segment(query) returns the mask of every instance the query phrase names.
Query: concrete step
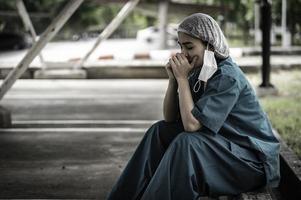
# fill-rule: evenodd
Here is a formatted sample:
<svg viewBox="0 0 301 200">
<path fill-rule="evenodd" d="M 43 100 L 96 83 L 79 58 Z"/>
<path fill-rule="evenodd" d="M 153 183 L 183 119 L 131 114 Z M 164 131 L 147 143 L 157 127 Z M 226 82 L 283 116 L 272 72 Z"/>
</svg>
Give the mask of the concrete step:
<svg viewBox="0 0 301 200">
<path fill-rule="evenodd" d="M 46 128 L 100 128 L 144 128 L 148 127 L 156 121 L 152 120 L 20 120 L 18 121 L 16 120 L 12 122 L 12 128 L 15 129 L 40 128 L 42 130 Z"/>
</svg>

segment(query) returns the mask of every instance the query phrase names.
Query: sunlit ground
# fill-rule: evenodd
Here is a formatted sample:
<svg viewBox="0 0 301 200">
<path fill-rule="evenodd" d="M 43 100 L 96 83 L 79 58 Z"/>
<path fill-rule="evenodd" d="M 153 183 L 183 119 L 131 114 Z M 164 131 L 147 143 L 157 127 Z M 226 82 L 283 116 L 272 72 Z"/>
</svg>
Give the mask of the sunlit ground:
<svg viewBox="0 0 301 200">
<path fill-rule="evenodd" d="M 295 152 L 301 159 L 301 91 L 301 70 L 285 70 L 287 71 L 280 70 L 271 74 L 271 81 L 279 91 L 279 94 L 276 96 L 262 97 L 260 99 L 262 105 L 269 116 L 273 126 L 287 143 Z M 254 86 L 258 86 L 260 82 L 261 78 L 259 74 L 247 74 L 247 76 L 251 82 Z"/>
</svg>

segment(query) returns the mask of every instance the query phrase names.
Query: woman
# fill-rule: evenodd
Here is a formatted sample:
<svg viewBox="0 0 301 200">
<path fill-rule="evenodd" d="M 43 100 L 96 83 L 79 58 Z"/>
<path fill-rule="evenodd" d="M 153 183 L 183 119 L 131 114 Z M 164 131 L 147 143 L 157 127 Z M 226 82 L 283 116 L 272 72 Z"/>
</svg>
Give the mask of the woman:
<svg viewBox="0 0 301 200">
<path fill-rule="evenodd" d="M 273 187 L 278 185 L 279 179 L 279 143 L 273 134 L 269 120 L 261 108 L 253 90 L 242 72 L 229 56 L 229 49 L 225 38 L 216 21 L 208 15 L 198 13 L 185 18 L 178 27 L 178 41 L 181 47 L 181 52 L 172 57 L 166 66 L 169 82 L 164 101 L 164 121 L 160 121 L 151 126 L 142 140 L 109 196 L 108 200 L 132 200 L 136 199 L 149 200 L 193 200 L 203 196 L 235 195 L 268 185 Z"/>
</svg>

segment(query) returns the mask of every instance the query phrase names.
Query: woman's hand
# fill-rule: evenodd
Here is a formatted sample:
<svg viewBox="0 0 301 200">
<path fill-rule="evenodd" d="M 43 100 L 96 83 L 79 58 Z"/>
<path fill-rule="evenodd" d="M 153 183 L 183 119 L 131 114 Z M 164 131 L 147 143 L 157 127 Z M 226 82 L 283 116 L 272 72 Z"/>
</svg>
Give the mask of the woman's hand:
<svg viewBox="0 0 301 200">
<path fill-rule="evenodd" d="M 174 77 L 178 80 L 179 79 L 187 79 L 189 73 L 193 68 L 197 60 L 197 56 L 193 57 L 193 59 L 191 63 L 189 63 L 188 59 L 182 53 L 178 53 L 174 56 L 171 57 L 173 58 L 170 58 L 169 62 L 171 66 Z"/>
<path fill-rule="evenodd" d="M 165 67 L 166 71 L 168 75 L 169 80 L 172 81 L 176 81 L 176 79 L 173 73 L 170 62 L 168 62 Z"/>
</svg>

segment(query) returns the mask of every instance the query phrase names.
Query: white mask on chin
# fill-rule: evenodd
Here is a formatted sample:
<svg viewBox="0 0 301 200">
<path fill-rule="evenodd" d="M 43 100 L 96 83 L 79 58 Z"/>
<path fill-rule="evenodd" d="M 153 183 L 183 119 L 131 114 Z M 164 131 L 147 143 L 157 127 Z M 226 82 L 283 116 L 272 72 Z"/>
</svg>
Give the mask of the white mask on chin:
<svg viewBox="0 0 301 200">
<path fill-rule="evenodd" d="M 207 48 L 204 53 L 203 61 L 203 65 L 200 72 L 198 79 L 198 80 L 195 84 L 193 90 L 194 92 L 198 92 L 200 88 L 201 84 L 201 81 L 205 82 L 205 84 L 206 84 L 208 80 L 217 70 L 217 65 L 216 60 L 214 56 L 214 52 L 208 50 L 208 42 L 207 47 Z"/>
</svg>

